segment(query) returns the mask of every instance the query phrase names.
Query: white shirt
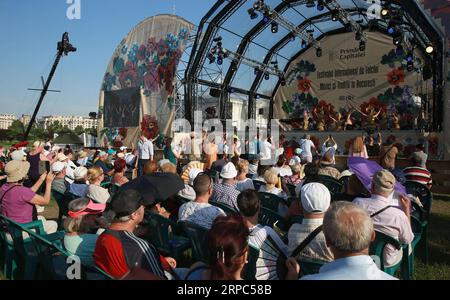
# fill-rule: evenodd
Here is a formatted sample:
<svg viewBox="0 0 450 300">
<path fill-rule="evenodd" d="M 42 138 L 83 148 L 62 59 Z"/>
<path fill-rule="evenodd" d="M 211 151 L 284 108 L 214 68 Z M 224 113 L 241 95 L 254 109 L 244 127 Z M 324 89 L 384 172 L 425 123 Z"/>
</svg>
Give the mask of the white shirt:
<svg viewBox="0 0 450 300">
<path fill-rule="evenodd" d="M 304 157 L 312 157 L 312 148 L 315 148 L 314 144 L 311 140 L 305 139 L 301 139 L 299 144 L 302 150 L 302 154 L 300 154 Z"/>
<path fill-rule="evenodd" d="M 138 151 L 139 159 L 149 159 L 154 155 L 153 144 L 150 140 L 146 139 L 144 140 L 139 140 L 138 145 Z"/>
<path fill-rule="evenodd" d="M 271 156 L 273 147 L 271 143 L 266 140 L 268 139 L 264 140 L 263 145 L 261 151 L 261 160 L 267 160 L 271 159 Z"/>
<path fill-rule="evenodd" d="M 179 210 L 179 220 L 185 220 L 196 224 L 205 228 L 210 229 L 213 222 L 217 216 L 222 215 L 226 215 L 223 210 L 208 203 L 199 203 L 194 201 L 192 202 L 188 202 L 182 205 Z"/>
<path fill-rule="evenodd" d="M 334 145 L 330 147 L 325 147 L 326 143 L 325 142 L 322 146 L 322 157 L 325 156 L 326 153 L 329 153 L 332 157 L 333 164 L 335 164 L 335 153 L 337 149 L 337 144 L 334 144 Z"/>
</svg>

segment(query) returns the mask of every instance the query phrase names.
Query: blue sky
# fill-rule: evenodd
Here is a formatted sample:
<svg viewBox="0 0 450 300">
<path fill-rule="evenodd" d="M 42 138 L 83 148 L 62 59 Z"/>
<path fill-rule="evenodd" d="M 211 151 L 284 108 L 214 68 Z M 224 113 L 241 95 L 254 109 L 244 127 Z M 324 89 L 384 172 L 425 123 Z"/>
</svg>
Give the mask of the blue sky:
<svg viewBox="0 0 450 300">
<path fill-rule="evenodd" d="M 27 88 L 41 88 L 40 76 L 47 78 L 56 54 L 56 44 L 61 38 L 63 32 L 69 31 L 71 43 L 78 48 L 77 52 L 63 58 L 58 67 L 50 88 L 63 91 L 57 94 L 48 93 L 41 108 L 39 115 L 59 114 L 64 115 L 87 115 L 92 111 L 97 111 L 98 94 L 107 65 L 117 45 L 135 25 L 147 17 L 164 13 L 172 13 L 174 4 L 176 14 L 197 25 L 203 16 L 215 2 L 215 0 L 81 0 L 81 20 L 69 20 L 66 16 L 68 5 L 66 0 L 0 0 L 0 113 L 12 113 L 18 115 L 32 113 L 39 97 L 39 92 L 27 91 Z"/>
</svg>

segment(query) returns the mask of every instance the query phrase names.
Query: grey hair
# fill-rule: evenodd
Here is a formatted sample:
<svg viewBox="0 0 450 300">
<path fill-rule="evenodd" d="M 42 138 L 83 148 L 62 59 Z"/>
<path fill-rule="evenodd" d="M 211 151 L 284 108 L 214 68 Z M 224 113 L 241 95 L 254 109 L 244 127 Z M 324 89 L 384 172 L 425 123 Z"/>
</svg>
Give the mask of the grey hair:
<svg viewBox="0 0 450 300">
<path fill-rule="evenodd" d="M 76 218 L 67 217 L 64 222 L 64 227 L 67 232 L 71 233 L 78 232 L 83 233 L 87 233 L 90 229 L 88 225 L 83 222 L 85 219 L 86 215 L 82 216 L 80 216 Z M 69 212 L 70 211 L 76 212 L 81 210 L 88 205 L 90 200 L 86 198 L 79 198 L 71 201 L 68 205 Z"/>
<path fill-rule="evenodd" d="M 323 231 L 328 242 L 339 251 L 354 253 L 359 252 L 369 247 L 374 229 L 372 220 L 365 210 L 350 202 L 342 201 L 332 202 L 324 217 L 323 226 Z"/>
</svg>

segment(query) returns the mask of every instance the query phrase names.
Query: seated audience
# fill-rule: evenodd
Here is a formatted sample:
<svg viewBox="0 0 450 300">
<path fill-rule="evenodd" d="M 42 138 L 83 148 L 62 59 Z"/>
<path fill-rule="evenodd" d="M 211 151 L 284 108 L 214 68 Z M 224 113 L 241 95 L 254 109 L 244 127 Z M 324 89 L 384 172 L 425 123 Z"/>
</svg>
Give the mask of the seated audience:
<svg viewBox="0 0 450 300">
<path fill-rule="evenodd" d="M 340 172 L 334 167 L 333 166 L 333 158 L 331 154 L 325 154 L 322 158 L 320 162 L 320 166 L 318 172 L 319 175 L 323 175 L 332 177 L 336 179 L 337 181 L 340 177 Z"/>
<path fill-rule="evenodd" d="M 419 152 L 414 152 L 411 157 L 411 159 L 413 166 L 405 168 L 403 171 L 406 181 L 416 182 L 424 185 L 431 189 L 432 183 L 431 172 L 426 168 L 424 159 Z"/>
<path fill-rule="evenodd" d="M 55 176 L 54 180 L 53 180 L 51 188 L 56 191 L 62 194 L 65 194 L 68 188 L 69 184 L 65 179 L 66 177 L 66 173 L 67 167 L 66 169 L 66 164 L 62 162 L 57 161 L 51 165 L 51 171 Z"/>
<path fill-rule="evenodd" d="M 156 173 L 158 170 L 158 164 L 154 161 L 148 160 L 144 165 L 144 167 L 143 171 L 144 175 Z"/>
<path fill-rule="evenodd" d="M 395 162 L 399 151 L 395 144 L 394 145 L 395 140 L 391 139 L 387 139 L 385 143 L 381 146 L 380 151 L 380 165 L 384 168 L 388 170 L 394 170 L 395 168 Z"/>
<path fill-rule="evenodd" d="M 144 199 L 140 193 L 134 190 L 119 191 L 111 201 L 110 209 L 114 215 L 111 226 L 98 237 L 93 257 L 96 265 L 98 267 L 114 278 L 120 279 L 127 275 L 133 267 L 139 267 L 163 279 L 167 279 L 163 265 L 169 264 L 174 269 L 176 265 L 176 261 L 171 258 L 167 259 L 161 256 L 158 251 L 153 245 L 138 237 L 133 233 L 144 218 L 145 205 L 151 204 L 146 202 L 151 200 Z"/>
<path fill-rule="evenodd" d="M 185 279 L 190 280 L 242 280 L 241 275 L 247 260 L 248 254 L 248 240 L 250 232 L 244 222 L 243 216 L 237 215 L 221 216 L 215 219 L 208 234 L 208 249 L 211 254 L 209 257 L 209 266 L 202 263 L 197 263 L 192 266 Z"/>
<path fill-rule="evenodd" d="M 114 174 L 111 181 L 111 184 L 121 186 L 126 183 L 130 181 L 126 178 L 125 173 L 127 170 L 126 163 L 124 159 L 123 159 L 118 158 L 114 163 Z"/>
<path fill-rule="evenodd" d="M 82 264 L 91 266 L 95 266 L 93 255 L 95 248 L 98 235 L 90 233 L 93 229 L 97 228 L 100 222 L 105 228 L 107 223 L 99 221 L 101 220 L 101 214 L 105 209 L 105 204 L 96 204 L 91 200 L 84 198 L 81 198 L 70 201 L 69 208 L 68 216 L 64 221 L 64 227 L 66 231 L 64 238 L 64 247 L 71 255 L 75 255 L 79 257 Z"/>
<path fill-rule="evenodd" d="M 296 164 L 291 165 L 292 175 L 290 176 L 286 176 L 285 179 L 287 184 L 291 184 L 292 185 L 297 186 L 300 184 L 301 184 L 303 176 L 302 175 L 303 169 L 301 164 L 300 163 L 296 163 Z"/>
<path fill-rule="evenodd" d="M 424 168 L 426 168 L 426 164 L 428 156 L 424 151 L 424 145 L 422 144 L 417 144 L 416 147 L 416 151 L 411 154 L 414 155 L 420 158 L 421 165 L 420 166 Z"/>
<path fill-rule="evenodd" d="M 195 200 L 190 202 L 184 203 L 179 209 L 178 216 L 179 220 L 185 220 L 196 224 L 205 228 L 209 229 L 214 220 L 220 215 L 225 215 L 224 211 L 221 209 L 208 203 L 208 199 L 210 198 L 213 193 L 213 181 L 206 173 L 202 173 L 197 175 L 193 183 L 194 188 L 196 196 Z"/>
<path fill-rule="evenodd" d="M 13 160 L 7 163 L 4 170 L 7 176 L 6 183 L 0 187 L 0 214 L 5 216 L 18 223 L 27 223 L 37 220 L 33 218 L 35 209 L 35 205 L 46 206 L 50 203 L 52 182 L 55 176 L 51 173 L 43 173 L 38 179 L 34 185 L 30 188 L 23 186 L 23 183 L 27 177 L 30 167 L 30 163 L 26 161 Z M 48 221 L 42 216 L 38 216 L 38 219 L 42 221 L 44 229 L 47 234 L 54 233 L 57 229 L 57 223 L 53 221 Z M 43 196 L 37 194 L 37 192 L 45 181 L 45 191 Z"/>
<path fill-rule="evenodd" d="M 282 198 L 287 199 L 287 194 L 281 189 L 275 186 L 279 183 L 279 179 L 277 171 L 275 169 L 271 168 L 271 169 L 267 170 L 264 175 L 264 179 L 266 183 L 266 185 L 262 185 L 259 190 L 261 192 L 265 192 L 274 194 Z"/>
<path fill-rule="evenodd" d="M 236 168 L 233 163 L 229 162 L 222 169 L 220 176 L 222 178 L 222 182 L 214 184 L 214 190 L 211 199 L 213 201 L 222 202 L 236 209 L 237 211 L 237 196 L 239 195 L 239 191 L 236 188 L 235 184 L 236 180 L 237 172 Z"/>
<path fill-rule="evenodd" d="M 323 231 L 327 244 L 334 256 L 335 260 L 321 267 L 319 273 L 302 277 L 301 280 L 394 280 L 395 278 L 380 270 L 369 255 L 369 247 L 371 243 L 375 238 L 374 226 L 370 217 L 367 212 L 360 208 L 355 204 L 343 201 L 338 201 L 331 204 L 324 217 L 323 224 Z"/>
<path fill-rule="evenodd" d="M 162 173 L 168 173 L 177 174 L 177 170 L 176 165 L 172 164 L 174 163 L 168 162 L 170 163 L 164 163 L 166 164 L 162 165 L 161 170 Z"/>
<path fill-rule="evenodd" d="M 238 172 L 236 180 L 236 189 L 240 191 L 247 190 L 245 189 L 250 189 L 254 190 L 255 189 L 253 183 L 253 181 L 249 178 L 247 178 L 249 162 L 246 160 L 240 160 L 237 164 L 237 170 Z"/>
<path fill-rule="evenodd" d="M 294 152 L 294 154 L 291 158 L 289 162 L 289 165 L 301 164 L 301 157 L 302 149 L 300 148 L 296 148 Z"/>
<path fill-rule="evenodd" d="M 87 165 L 88 159 L 88 153 L 84 151 L 80 151 L 78 154 L 77 164 L 80 166 L 85 167 Z"/>
<path fill-rule="evenodd" d="M 249 159 L 249 163 L 248 170 L 249 170 L 248 174 L 251 179 L 255 179 L 258 174 L 258 160 L 256 159 Z"/>
<path fill-rule="evenodd" d="M 92 166 L 88 171 L 87 177 L 89 182 L 88 193 L 87 191 L 86 197 L 92 200 L 97 203 L 106 203 L 110 199 L 110 195 L 107 189 L 101 187 L 101 183 L 103 182 L 104 178 L 104 174 L 101 168 L 97 166 Z"/>
<path fill-rule="evenodd" d="M 292 225 L 288 232 L 289 248 L 289 254 L 292 255 L 293 251 L 318 227 L 322 225 L 325 213 L 330 206 L 331 196 L 329 191 L 326 186 L 320 183 L 309 183 L 302 186 L 300 196 L 303 215 L 303 220 L 301 224 L 296 223 Z M 333 255 L 327 246 L 324 234 L 321 232 L 298 254 L 297 259 L 303 259 L 328 262 L 333 260 Z"/>
<path fill-rule="evenodd" d="M 368 156 L 367 149 L 364 143 L 363 137 L 359 136 L 357 136 L 353 141 L 352 146 L 351 144 L 350 149 L 349 156 L 354 157 L 362 157 L 368 159 Z"/>
<path fill-rule="evenodd" d="M 227 161 L 225 159 L 225 155 L 222 153 L 218 153 L 217 156 L 217 160 L 212 163 L 211 169 L 215 171 L 220 173 L 221 172 L 223 167 L 227 164 Z"/>
<path fill-rule="evenodd" d="M 75 169 L 74 172 L 75 181 L 69 186 L 69 193 L 70 193 L 78 197 L 85 197 L 88 191 L 87 177 L 88 171 L 85 167 L 80 166 Z"/>
<path fill-rule="evenodd" d="M 394 187 L 396 182 L 395 177 L 387 170 L 380 170 L 374 174 L 372 181 L 372 194 L 371 198 L 356 198 L 353 202 L 366 210 L 370 216 L 389 206 L 389 208 L 374 216 L 373 219 L 374 228 L 379 231 L 396 239 L 405 244 L 411 243 L 414 237 L 411 227 L 410 218 L 410 200 L 406 197 L 400 196 L 399 202 L 401 210 L 394 206 L 390 207 L 392 202 L 390 198 L 394 191 Z M 391 245 L 387 245 L 384 252 L 384 260 L 386 266 L 391 266 L 396 264 L 402 259 L 402 250 L 397 250 Z"/>
<path fill-rule="evenodd" d="M 109 176 L 112 176 L 114 169 L 110 169 L 107 165 L 106 163 L 108 158 L 108 154 L 106 152 L 102 151 L 101 150 L 98 156 L 98 159 L 95 161 L 94 166 L 96 166 L 100 167 L 103 171 L 103 173 Z"/>
</svg>

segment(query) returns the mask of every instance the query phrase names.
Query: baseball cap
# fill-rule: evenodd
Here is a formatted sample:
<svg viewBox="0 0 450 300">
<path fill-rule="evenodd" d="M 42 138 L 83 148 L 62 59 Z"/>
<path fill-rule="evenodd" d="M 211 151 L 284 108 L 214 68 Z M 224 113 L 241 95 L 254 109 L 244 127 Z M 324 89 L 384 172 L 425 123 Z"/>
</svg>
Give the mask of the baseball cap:
<svg viewBox="0 0 450 300">
<path fill-rule="evenodd" d="M 147 205 L 146 201 L 142 195 L 137 190 L 131 189 L 123 190 L 116 193 L 112 199 L 109 207 L 114 213 L 116 218 L 124 217 L 130 215 L 140 208 L 141 205 Z"/>
<path fill-rule="evenodd" d="M 88 171 L 87 168 L 83 167 L 78 167 L 74 169 L 74 176 L 75 180 L 77 180 L 85 178 L 85 175 L 86 177 Z"/>
<path fill-rule="evenodd" d="M 92 200 L 97 203 L 107 203 L 110 199 L 110 195 L 108 191 L 106 189 L 96 185 L 90 184 L 88 188 L 88 193 L 87 191 L 86 197 Z"/>
<path fill-rule="evenodd" d="M 60 172 L 66 168 L 66 164 L 60 161 L 58 161 L 54 163 L 51 166 L 51 171 L 55 173 L 59 173 Z"/>
<path fill-rule="evenodd" d="M 396 181 L 395 176 L 389 171 L 385 169 L 384 169 L 377 172 L 373 175 L 372 182 L 376 187 L 384 192 L 389 193 L 391 193 L 394 189 Z"/>
<path fill-rule="evenodd" d="M 18 161 L 22 161 L 26 160 L 26 153 L 22 150 L 16 150 L 11 153 L 11 159 L 14 160 Z"/>
<path fill-rule="evenodd" d="M 323 213 L 327 211 L 330 205 L 331 197 L 330 193 L 327 187 L 321 183 L 312 182 L 314 183 L 309 183 L 302 186 L 301 191 L 301 203 L 304 210 L 308 213 Z"/>
<path fill-rule="evenodd" d="M 233 163 L 229 162 L 223 167 L 220 173 L 220 175 L 222 178 L 229 179 L 234 178 L 237 176 L 237 172 L 236 168 Z"/>
</svg>

